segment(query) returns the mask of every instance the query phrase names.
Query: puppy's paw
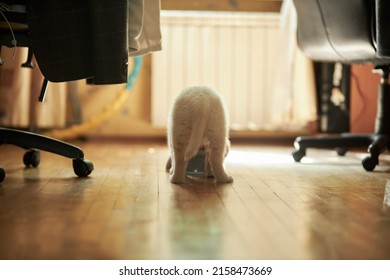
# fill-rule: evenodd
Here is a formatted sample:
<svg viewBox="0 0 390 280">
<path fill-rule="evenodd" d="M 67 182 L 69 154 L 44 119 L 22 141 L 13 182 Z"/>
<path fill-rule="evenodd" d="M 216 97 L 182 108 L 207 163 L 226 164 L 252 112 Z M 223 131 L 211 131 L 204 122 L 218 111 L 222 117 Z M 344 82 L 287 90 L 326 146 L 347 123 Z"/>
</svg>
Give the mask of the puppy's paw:
<svg viewBox="0 0 390 280">
<path fill-rule="evenodd" d="M 217 183 L 232 183 L 233 181 L 233 177 L 232 177 L 228 175 L 226 176 L 222 177 L 224 178 L 219 178 L 217 179 Z"/>
<path fill-rule="evenodd" d="M 176 176 L 173 174 L 172 174 L 169 179 L 170 182 L 174 184 L 180 184 L 184 183 L 185 179 L 185 178 L 180 176 Z"/>
</svg>

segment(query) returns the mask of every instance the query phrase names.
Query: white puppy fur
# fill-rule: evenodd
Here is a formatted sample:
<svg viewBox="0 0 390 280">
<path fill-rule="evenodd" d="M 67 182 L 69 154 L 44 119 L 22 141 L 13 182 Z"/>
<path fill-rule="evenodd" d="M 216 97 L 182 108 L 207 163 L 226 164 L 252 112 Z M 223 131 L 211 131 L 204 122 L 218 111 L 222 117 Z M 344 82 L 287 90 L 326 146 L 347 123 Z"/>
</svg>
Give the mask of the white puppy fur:
<svg viewBox="0 0 390 280">
<path fill-rule="evenodd" d="M 218 183 L 230 183 L 234 179 L 226 173 L 223 163 L 226 155 L 229 143 L 228 136 L 228 124 L 226 111 L 222 99 L 215 91 L 208 87 L 203 87 L 197 86 L 193 87 L 185 88 L 175 99 L 168 118 L 168 144 L 171 154 L 171 158 L 172 164 L 170 172 L 170 182 L 179 184 L 184 182 L 188 161 L 197 154 L 200 147 L 204 146 L 206 150 L 206 156 L 207 160 L 210 165 L 212 174 Z"/>
</svg>

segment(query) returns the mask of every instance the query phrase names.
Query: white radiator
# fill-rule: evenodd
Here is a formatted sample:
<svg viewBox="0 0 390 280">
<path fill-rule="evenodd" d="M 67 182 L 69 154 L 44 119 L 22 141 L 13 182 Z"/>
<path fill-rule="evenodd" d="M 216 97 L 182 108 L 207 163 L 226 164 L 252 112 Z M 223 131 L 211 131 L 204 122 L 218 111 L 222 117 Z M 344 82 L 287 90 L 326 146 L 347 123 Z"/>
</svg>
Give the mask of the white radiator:
<svg viewBox="0 0 390 280">
<path fill-rule="evenodd" d="M 228 108 L 231 128 L 236 129 L 266 129 L 269 122 L 270 110 L 278 109 L 270 105 L 270 98 L 273 94 L 274 72 L 275 74 L 279 21 L 279 15 L 275 13 L 201 12 L 162 11 L 161 18 L 161 24 L 163 43 L 163 50 L 152 55 L 152 124 L 157 127 L 166 127 L 167 115 L 173 99 L 183 87 L 195 85 L 208 85 L 217 90 L 223 97 Z"/>
</svg>

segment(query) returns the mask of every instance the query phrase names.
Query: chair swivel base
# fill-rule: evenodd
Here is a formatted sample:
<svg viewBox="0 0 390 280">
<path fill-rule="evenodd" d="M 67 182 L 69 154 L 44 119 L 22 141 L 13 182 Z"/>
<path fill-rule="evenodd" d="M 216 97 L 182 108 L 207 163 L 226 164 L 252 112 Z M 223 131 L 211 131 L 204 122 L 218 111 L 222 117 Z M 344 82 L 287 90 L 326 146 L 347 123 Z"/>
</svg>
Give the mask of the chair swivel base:
<svg viewBox="0 0 390 280">
<path fill-rule="evenodd" d="M 84 158 L 84 153 L 80 148 L 71 144 L 58 140 L 42 135 L 20 130 L 14 129 L 0 128 L 0 144 L 10 144 L 18 146 L 27 150 L 23 158 L 24 165 L 27 167 L 37 167 L 40 162 L 40 155 L 39 150 L 41 150 L 73 159 L 73 169 L 76 175 L 80 177 L 86 177 L 93 171 L 94 167 L 92 162 Z M 5 179 L 5 170 L 0 166 L 0 183 Z"/>
<path fill-rule="evenodd" d="M 295 150 L 291 153 L 296 162 L 300 162 L 302 158 L 306 155 L 306 148 L 319 148 L 336 149 L 338 155 L 343 156 L 347 152 L 349 148 L 355 148 L 368 147 L 369 156 L 365 157 L 362 161 L 363 168 L 368 171 L 373 171 L 379 163 L 379 155 L 387 149 L 390 141 L 388 136 L 381 134 L 351 134 L 347 133 L 337 136 L 307 136 L 297 137 L 294 143 Z"/>
</svg>

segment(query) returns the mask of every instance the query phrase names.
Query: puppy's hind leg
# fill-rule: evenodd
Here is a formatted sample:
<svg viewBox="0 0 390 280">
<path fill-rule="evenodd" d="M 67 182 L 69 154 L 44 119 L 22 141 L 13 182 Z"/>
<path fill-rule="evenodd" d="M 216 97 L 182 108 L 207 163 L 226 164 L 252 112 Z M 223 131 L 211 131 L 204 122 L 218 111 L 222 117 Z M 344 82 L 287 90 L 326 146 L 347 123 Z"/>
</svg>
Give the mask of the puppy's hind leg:
<svg viewBox="0 0 390 280">
<path fill-rule="evenodd" d="M 229 183 L 233 182 L 233 178 L 229 175 L 226 172 L 223 165 L 225 155 L 225 151 L 224 146 L 213 146 L 209 147 L 211 148 L 209 155 L 209 160 L 213 175 L 218 183 Z"/>
<path fill-rule="evenodd" d="M 179 184 L 184 183 L 185 179 L 185 175 L 188 163 L 189 162 L 184 160 L 184 149 L 175 149 L 173 155 L 171 159 L 173 161 L 172 164 L 172 170 L 170 178 L 170 182 L 175 184 Z"/>
</svg>

